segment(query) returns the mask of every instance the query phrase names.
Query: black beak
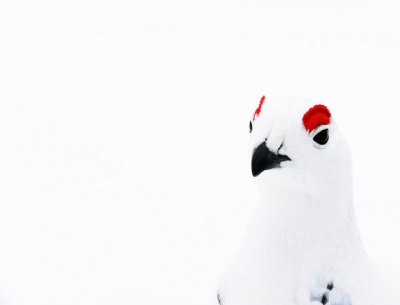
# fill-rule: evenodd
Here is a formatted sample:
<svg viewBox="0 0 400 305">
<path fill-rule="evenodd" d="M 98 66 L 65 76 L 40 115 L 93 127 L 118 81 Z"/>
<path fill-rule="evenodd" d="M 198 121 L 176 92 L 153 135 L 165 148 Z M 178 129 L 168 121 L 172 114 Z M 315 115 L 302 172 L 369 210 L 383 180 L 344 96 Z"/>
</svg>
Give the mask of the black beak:
<svg viewBox="0 0 400 305">
<path fill-rule="evenodd" d="M 284 155 L 276 154 L 272 153 L 267 147 L 266 142 L 262 142 L 253 152 L 252 161 L 252 173 L 254 177 L 258 176 L 262 172 L 279 166 L 281 162 L 285 161 L 289 161 L 291 160 L 288 156 Z"/>
</svg>

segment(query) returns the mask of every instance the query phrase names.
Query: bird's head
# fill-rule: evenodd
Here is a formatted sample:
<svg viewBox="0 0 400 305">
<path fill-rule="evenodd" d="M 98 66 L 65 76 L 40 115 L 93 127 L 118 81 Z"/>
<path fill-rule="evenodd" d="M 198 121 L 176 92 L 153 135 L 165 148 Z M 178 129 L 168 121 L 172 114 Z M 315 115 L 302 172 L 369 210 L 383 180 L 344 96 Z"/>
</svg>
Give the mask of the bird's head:
<svg viewBox="0 0 400 305">
<path fill-rule="evenodd" d="M 313 180 L 337 183 L 336 179 L 351 178 L 351 160 L 349 147 L 340 132 L 329 109 L 324 105 L 303 99 L 267 99 L 263 96 L 258 107 L 250 119 L 250 138 L 252 154 L 251 167 L 253 176 L 258 178 L 259 176 L 276 174 L 280 172 L 289 172 L 303 180 Z"/>
</svg>

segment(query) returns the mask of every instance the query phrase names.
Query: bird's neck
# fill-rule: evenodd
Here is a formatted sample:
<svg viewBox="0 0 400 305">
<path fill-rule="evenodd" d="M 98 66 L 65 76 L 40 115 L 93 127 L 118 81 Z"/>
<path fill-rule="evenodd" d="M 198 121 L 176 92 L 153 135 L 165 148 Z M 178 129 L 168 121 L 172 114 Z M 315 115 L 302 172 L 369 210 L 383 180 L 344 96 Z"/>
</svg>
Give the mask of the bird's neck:
<svg viewBox="0 0 400 305">
<path fill-rule="evenodd" d="M 319 183 L 314 184 L 309 181 L 298 181 L 294 175 L 280 175 L 278 171 L 272 175 L 265 175 L 261 182 L 259 202 L 253 220 L 253 235 L 252 239 L 274 244 L 276 246 L 280 245 L 286 249 L 301 247 L 306 246 L 318 248 L 332 245 L 345 247 L 359 242 L 359 236 L 354 213 L 352 193 L 351 176 L 348 177 L 349 181 L 340 181 L 341 186 Z M 300 177 L 304 180 L 308 177 Z M 310 188 L 310 184 L 316 186 Z"/>
</svg>

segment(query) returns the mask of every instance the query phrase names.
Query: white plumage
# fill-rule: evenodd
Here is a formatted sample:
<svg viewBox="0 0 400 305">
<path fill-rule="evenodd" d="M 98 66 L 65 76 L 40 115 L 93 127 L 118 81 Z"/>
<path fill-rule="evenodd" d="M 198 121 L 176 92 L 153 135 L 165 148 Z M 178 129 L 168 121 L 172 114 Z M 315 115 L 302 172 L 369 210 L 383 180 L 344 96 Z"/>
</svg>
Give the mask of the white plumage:
<svg viewBox="0 0 400 305">
<path fill-rule="evenodd" d="M 316 103 L 308 100 L 290 99 L 283 100 L 267 99 L 262 106 L 262 102 L 251 121 L 252 129 L 250 136 L 253 172 L 259 185 L 259 201 L 241 247 L 225 273 L 218 292 L 220 303 L 224 305 L 311 305 L 321 304 L 336 305 L 365 305 L 392 304 L 387 292 L 381 286 L 362 244 L 358 230 L 353 205 L 351 156 L 349 146 L 341 134 L 335 122 L 334 117 L 329 115 L 329 123 L 323 120 L 328 115 L 317 111 L 309 121 L 305 122 L 304 116 Z M 322 141 L 315 137 L 322 131 L 330 136 L 326 144 L 318 144 Z M 263 164 L 264 153 L 275 160 Z"/>
</svg>

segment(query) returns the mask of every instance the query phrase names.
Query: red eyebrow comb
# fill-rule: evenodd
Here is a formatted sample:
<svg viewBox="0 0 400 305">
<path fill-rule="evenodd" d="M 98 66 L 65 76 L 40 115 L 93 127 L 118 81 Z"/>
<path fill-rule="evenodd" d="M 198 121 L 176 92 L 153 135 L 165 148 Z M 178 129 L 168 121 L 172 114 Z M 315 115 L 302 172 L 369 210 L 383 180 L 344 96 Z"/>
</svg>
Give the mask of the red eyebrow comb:
<svg viewBox="0 0 400 305">
<path fill-rule="evenodd" d="M 261 99 L 258 107 L 255 111 L 253 117 L 253 123 L 254 121 L 257 115 L 258 117 L 259 115 L 265 99 L 265 95 L 264 97 L 263 95 Z"/>
<path fill-rule="evenodd" d="M 331 114 L 329 110 L 326 106 L 319 104 L 318 104 L 309 109 L 304 115 L 302 119 L 304 127 L 309 133 L 313 130 L 320 125 L 326 125 L 330 124 L 330 120 Z"/>
</svg>

